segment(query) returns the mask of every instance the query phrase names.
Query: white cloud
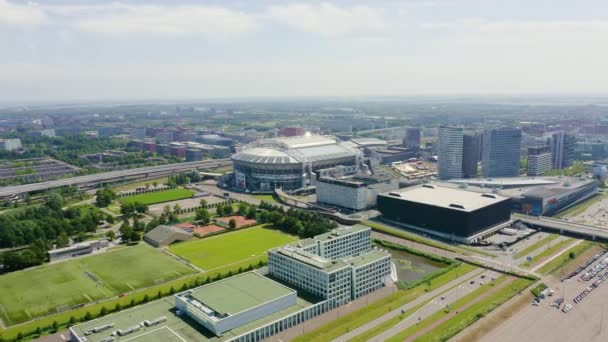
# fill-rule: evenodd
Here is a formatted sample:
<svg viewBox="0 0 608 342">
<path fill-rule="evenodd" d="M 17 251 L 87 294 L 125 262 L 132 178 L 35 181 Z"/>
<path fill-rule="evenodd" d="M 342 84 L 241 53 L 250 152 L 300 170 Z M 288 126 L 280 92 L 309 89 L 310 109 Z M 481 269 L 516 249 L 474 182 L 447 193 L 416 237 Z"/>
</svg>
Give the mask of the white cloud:
<svg viewBox="0 0 608 342">
<path fill-rule="evenodd" d="M 149 35 L 177 35 L 200 34 L 211 36 L 228 36 L 245 32 L 255 28 L 256 24 L 253 16 L 226 8 L 218 7 L 207 7 L 191 5 L 183 6 L 135 5 L 126 5 L 117 3 L 101 6 L 87 7 L 81 8 L 77 7 L 60 7 L 53 10 L 64 15 L 77 15 L 75 22 L 76 28 L 88 32 L 114 36 Z"/>
<path fill-rule="evenodd" d="M 336 6 L 330 3 L 322 3 L 314 5 L 306 4 L 291 4 L 283 6 L 272 6 L 269 10 L 269 17 L 283 24 L 298 30 L 330 36 L 342 36 L 350 34 L 365 34 L 382 32 L 386 30 L 388 26 L 384 10 L 365 6 L 341 7 Z"/>
<path fill-rule="evenodd" d="M 18 4 L 11 3 L 6 0 L 0 0 L 0 25 L 16 26 L 21 27 L 27 27 L 38 26 L 45 23 L 47 20 L 47 15 L 36 3 Z"/>
</svg>

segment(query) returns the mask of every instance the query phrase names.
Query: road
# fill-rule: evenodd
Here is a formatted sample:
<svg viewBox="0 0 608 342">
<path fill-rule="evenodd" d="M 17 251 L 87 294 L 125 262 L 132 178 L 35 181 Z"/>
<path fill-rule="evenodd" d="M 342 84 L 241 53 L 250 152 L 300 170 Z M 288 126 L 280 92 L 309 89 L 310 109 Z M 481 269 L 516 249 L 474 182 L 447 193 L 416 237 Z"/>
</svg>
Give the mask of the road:
<svg viewBox="0 0 608 342">
<path fill-rule="evenodd" d="M 66 186 L 81 185 L 87 185 L 111 181 L 156 175 L 168 175 L 177 172 L 182 172 L 197 169 L 206 169 L 226 166 L 231 164 L 230 159 L 216 159 L 214 160 L 209 160 L 148 167 L 130 169 L 68 178 L 31 184 L 4 187 L 0 188 L 0 198 L 7 198 L 30 192 L 38 191 Z"/>
<path fill-rule="evenodd" d="M 512 217 L 530 225 L 539 226 L 547 229 L 551 229 L 557 231 L 563 231 L 590 237 L 593 239 L 600 238 L 608 241 L 608 230 L 604 227 L 572 222 L 560 219 L 545 217 L 540 217 L 517 214 L 512 214 Z"/>
</svg>

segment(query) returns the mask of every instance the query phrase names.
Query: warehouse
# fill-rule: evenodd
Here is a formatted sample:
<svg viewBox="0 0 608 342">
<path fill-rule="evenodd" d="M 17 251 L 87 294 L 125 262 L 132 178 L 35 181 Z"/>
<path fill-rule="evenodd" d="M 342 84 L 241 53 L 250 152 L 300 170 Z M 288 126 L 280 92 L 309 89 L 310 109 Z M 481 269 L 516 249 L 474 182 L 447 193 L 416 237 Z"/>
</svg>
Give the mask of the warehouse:
<svg viewBox="0 0 608 342">
<path fill-rule="evenodd" d="M 378 195 L 378 209 L 385 219 L 398 223 L 407 227 L 444 238 L 465 243 L 471 243 L 476 242 L 494 233 L 510 220 L 510 199 L 496 194 L 474 192 L 456 188 L 445 187 L 433 184 L 422 185 Z"/>
</svg>

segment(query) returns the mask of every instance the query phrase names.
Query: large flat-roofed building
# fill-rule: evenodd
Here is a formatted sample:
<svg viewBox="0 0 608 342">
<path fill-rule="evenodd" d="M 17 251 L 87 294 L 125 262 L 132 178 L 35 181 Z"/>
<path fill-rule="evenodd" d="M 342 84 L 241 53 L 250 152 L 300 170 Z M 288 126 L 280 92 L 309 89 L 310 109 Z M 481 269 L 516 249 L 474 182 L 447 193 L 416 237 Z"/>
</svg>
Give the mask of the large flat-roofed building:
<svg viewBox="0 0 608 342">
<path fill-rule="evenodd" d="M 481 193 L 432 184 L 421 185 L 378 195 L 378 209 L 382 214 L 384 218 L 413 229 L 418 230 L 444 238 L 457 240 L 466 243 L 471 243 L 479 240 L 499 229 L 502 225 L 510 220 L 510 211 L 511 207 L 509 198 L 490 193 Z"/>
<path fill-rule="evenodd" d="M 294 190 L 311 186 L 311 181 L 318 170 L 341 165 L 348 166 L 352 165 L 358 168 L 361 163 L 363 154 L 351 144 L 347 144 L 332 136 L 306 135 L 304 136 L 259 140 L 242 147 L 240 152 L 235 154 L 231 157 L 234 170 L 234 187 L 259 192 L 270 192 L 279 187 L 286 191 Z"/>
<path fill-rule="evenodd" d="M 391 191 L 399 188 L 398 179 L 395 178 L 363 175 L 356 175 L 347 177 L 321 177 L 317 180 L 316 185 L 317 203 L 345 208 L 349 210 L 356 211 L 368 209 L 375 207 L 377 196 L 380 193 Z"/>
<path fill-rule="evenodd" d="M 498 195 L 511 198 L 511 209 L 514 211 L 537 216 L 541 215 L 551 216 L 581 202 L 598 193 L 598 182 L 594 179 L 558 176 L 552 177 L 530 177 L 453 180 L 449 182 L 457 186 L 468 185 L 468 190 L 480 192 L 491 192 Z"/>
<path fill-rule="evenodd" d="M 336 229 L 331 232 L 275 249 L 269 251 L 269 274 L 299 289 L 329 301 L 331 307 L 343 305 L 363 295 L 367 294 L 385 286 L 385 281 L 390 273 L 390 253 L 371 248 L 371 228 L 360 225 L 356 226 Z"/>
<path fill-rule="evenodd" d="M 249 323 L 281 310 L 286 309 L 297 304 L 297 292 L 255 272 L 248 272 L 181 293 L 176 296 L 176 308 L 187 314 L 194 320 L 216 335 L 220 335 L 225 332 Z"/>
</svg>

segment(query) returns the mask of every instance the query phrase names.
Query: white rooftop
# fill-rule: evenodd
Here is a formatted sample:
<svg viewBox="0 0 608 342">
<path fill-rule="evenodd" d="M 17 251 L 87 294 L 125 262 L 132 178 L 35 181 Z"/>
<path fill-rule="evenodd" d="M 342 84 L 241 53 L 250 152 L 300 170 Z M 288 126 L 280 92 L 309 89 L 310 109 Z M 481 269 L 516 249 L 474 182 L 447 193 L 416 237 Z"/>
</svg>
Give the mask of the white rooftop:
<svg viewBox="0 0 608 342">
<path fill-rule="evenodd" d="M 407 201 L 416 202 L 434 206 L 469 212 L 477 210 L 493 204 L 508 200 L 508 198 L 492 193 L 481 193 L 455 188 L 444 187 L 433 184 L 427 184 L 419 186 L 389 192 L 382 195 L 399 198 Z"/>
</svg>

